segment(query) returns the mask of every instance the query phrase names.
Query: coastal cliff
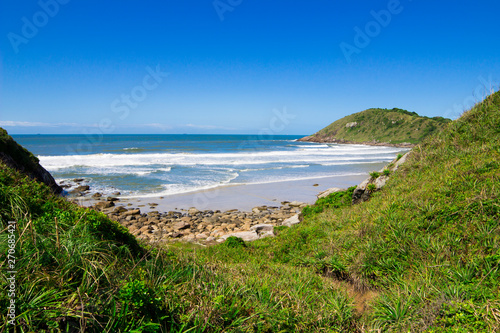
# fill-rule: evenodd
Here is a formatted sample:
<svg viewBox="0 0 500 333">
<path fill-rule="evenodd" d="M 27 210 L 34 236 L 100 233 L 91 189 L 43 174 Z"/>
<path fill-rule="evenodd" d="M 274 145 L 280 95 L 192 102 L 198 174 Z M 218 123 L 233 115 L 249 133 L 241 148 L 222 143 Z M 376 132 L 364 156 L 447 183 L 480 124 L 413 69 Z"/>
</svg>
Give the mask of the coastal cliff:
<svg viewBox="0 0 500 333">
<path fill-rule="evenodd" d="M 431 118 L 419 116 L 417 113 L 395 108 L 391 109 L 385 109 L 373 108 L 347 116 L 336 121 L 312 135 L 299 139 L 298 141 L 327 143 L 360 144 L 383 146 L 412 147 L 430 135 L 443 129 L 445 125 L 452 120 L 440 117 L 435 117 Z"/>
<path fill-rule="evenodd" d="M 62 188 L 57 184 L 51 174 L 40 165 L 38 159 L 33 154 L 13 140 L 13 138 L 2 128 L 0 128 L 0 161 L 9 167 L 15 169 L 31 178 L 44 183 L 51 188 L 54 193 L 58 194 L 62 192 Z"/>
</svg>

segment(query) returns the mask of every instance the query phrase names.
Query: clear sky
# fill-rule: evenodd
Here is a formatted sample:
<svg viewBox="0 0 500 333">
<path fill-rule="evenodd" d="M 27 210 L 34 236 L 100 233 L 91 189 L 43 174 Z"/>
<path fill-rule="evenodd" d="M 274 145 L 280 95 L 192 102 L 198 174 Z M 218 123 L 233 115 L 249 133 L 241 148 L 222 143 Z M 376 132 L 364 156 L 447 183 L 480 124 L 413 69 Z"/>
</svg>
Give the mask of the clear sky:
<svg viewBox="0 0 500 333">
<path fill-rule="evenodd" d="M 0 4 L 0 125 L 12 134 L 49 133 L 161 133 L 310 134 L 346 115 L 372 107 L 401 108 L 424 115 L 455 118 L 475 101 L 483 98 L 486 90 L 497 88 L 500 78 L 499 2 L 495 0 L 475 1 L 386 0 L 380 1 L 326 0 L 144 0 L 108 1 L 82 0 L 55 0 L 25 1 L 3 0 Z"/>
</svg>

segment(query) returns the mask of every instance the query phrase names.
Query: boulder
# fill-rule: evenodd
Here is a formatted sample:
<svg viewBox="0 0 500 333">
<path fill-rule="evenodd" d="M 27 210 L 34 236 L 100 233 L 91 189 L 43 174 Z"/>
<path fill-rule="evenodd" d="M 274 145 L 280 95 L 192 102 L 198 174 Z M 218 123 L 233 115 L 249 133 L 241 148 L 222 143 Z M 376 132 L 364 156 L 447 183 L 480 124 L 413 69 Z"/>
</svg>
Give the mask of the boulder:
<svg viewBox="0 0 500 333">
<path fill-rule="evenodd" d="M 113 213 L 118 214 L 128 211 L 127 210 L 125 207 L 121 206 L 117 206 L 113 211 Z"/>
<path fill-rule="evenodd" d="M 188 229 L 192 226 L 188 223 L 181 221 L 176 223 L 172 226 L 175 231 L 178 231 Z"/>
<path fill-rule="evenodd" d="M 191 215 L 195 215 L 199 213 L 200 211 L 197 209 L 193 207 L 191 207 L 190 209 L 189 207 L 188 214 Z"/>
<path fill-rule="evenodd" d="M 274 227 L 275 226 L 268 224 L 257 224 L 259 225 L 252 226 L 250 229 L 250 231 L 254 231 L 258 234 L 259 238 L 272 237 L 274 236 L 274 231 L 273 233 Z"/>
<path fill-rule="evenodd" d="M 95 204 L 95 207 L 102 210 L 102 209 L 109 208 L 114 206 L 116 205 L 112 202 L 104 201 L 100 201 Z"/>
<path fill-rule="evenodd" d="M 134 210 L 129 210 L 123 213 L 124 216 L 135 215 L 139 215 L 140 213 L 140 209 L 132 209 Z M 146 221 L 141 221 L 144 222 Z"/>
<path fill-rule="evenodd" d="M 80 186 L 79 186 L 72 190 L 71 193 L 79 193 L 87 191 L 90 189 L 90 186 L 86 185 L 82 185 Z"/>
<path fill-rule="evenodd" d="M 256 231 L 245 231 L 241 232 L 238 232 L 227 234 L 221 237 L 222 240 L 226 240 L 228 238 L 232 236 L 240 238 L 245 241 L 252 241 L 256 240 L 260 238 Z"/>
<path fill-rule="evenodd" d="M 345 190 L 340 188 L 334 187 L 332 188 L 331 188 L 319 193 L 317 196 L 318 200 L 320 198 L 328 197 L 327 196 L 333 193 L 340 192 Z"/>
<path fill-rule="evenodd" d="M 301 222 L 301 216 L 300 214 L 296 214 L 282 222 L 282 225 L 285 226 L 291 227 L 293 225 L 297 224 Z"/>
</svg>

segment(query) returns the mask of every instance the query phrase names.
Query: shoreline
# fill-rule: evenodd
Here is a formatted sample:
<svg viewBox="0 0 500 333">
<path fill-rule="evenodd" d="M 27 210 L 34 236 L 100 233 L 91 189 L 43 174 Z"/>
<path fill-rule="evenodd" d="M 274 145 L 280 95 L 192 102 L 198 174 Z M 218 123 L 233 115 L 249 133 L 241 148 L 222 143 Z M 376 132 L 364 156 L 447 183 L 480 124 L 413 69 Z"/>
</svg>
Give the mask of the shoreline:
<svg viewBox="0 0 500 333">
<path fill-rule="evenodd" d="M 310 135 L 296 140 L 302 142 L 324 143 L 345 144 L 361 145 L 376 146 L 392 147 L 401 148 L 413 148 L 418 144 L 406 143 L 398 143 L 378 142 L 374 141 L 356 142 L 342 139 L 338 139 L 331 137 L 314 137 L 314 135 Z"/>
<path fill-rule="evenodd" d="M 368 177 L 367 173 L 357 175 L 340 175 L 297 180 L 293 180 L 265 183 L 237 184 L 226 184 L 213 188 L 184 193 L 165 195 L 156 195 L 132 197 L 127 196 L 113 195 L 116 199 L 115 204 L 119 206 L 139 208 L 144 212 L 156 211 L 165 212 L 173 210 L 187 210 L 194 207 L 200 210 L 231 210 L 250 211 L 256 206 L 280 206 L 283 201 L 296 201 L 311 204 L 315 202 L 319 193 L 334 187 L 346 189 L 351 186 L 356 186 Z M 89 207 L 94 205 L 103 199 L 102 197 L 95 198 L 86 196 L 69 198 L 81 205 Z"/>
<path fill-rule="evenodd" d="M 152 242 L 184 241 L 211 244 L 221 242 L 231 236 L 239 237 L 246 241 L 250 241 L 266 237 L 272 237 L 274 226 L 291 226 L 300 222 L 302 209 L 309 204 L 314 204 L 319 194 L 329 189 L 336 188 L 346 189 L 357 185 L 367 178 L 367 174 L 347 176 L 343 175 L 310 179 L 259 184 L 227 185 L 208 190 L 171 196 L 140 198 L 122 198 L 118 196 L 100 197 L 77 197 L 68 199 L 82 206 L 89 207 L 101 212 L 128 229 L 130 233 L 140 239 Z"/>
</svg>

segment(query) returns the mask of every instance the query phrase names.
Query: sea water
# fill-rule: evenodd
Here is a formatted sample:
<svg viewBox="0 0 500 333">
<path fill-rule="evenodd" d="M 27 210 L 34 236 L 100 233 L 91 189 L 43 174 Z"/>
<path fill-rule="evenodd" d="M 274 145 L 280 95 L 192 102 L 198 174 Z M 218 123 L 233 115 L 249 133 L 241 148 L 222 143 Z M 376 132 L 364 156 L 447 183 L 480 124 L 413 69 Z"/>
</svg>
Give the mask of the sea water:
<svg viewBox="0 0 500 333">
<path fill-rule="evenodd" d="M 296 141 L 302 136 L 211 135 L 107 135 L 93 138 L 82 135 L 14 135 L 15 140 L 32 152 L 39 158 L 41 165 L 51 173 L 58 183 L 74 184 L 73 179 L 84 178 L 83 184 L 88 184 L 94 192 L 109 194 L 118 191 L 124 196 L 136 197 L 165 196 L 214 188 L 225 185 L 275 183 L 286 181 L 311 179 L 335 176 L 354 176 L 367 174 L 371 171 L 378 170 L 405 150 L 400 148 L 375 146 L 326 144 L 303 142 Z"/>
</svg>

